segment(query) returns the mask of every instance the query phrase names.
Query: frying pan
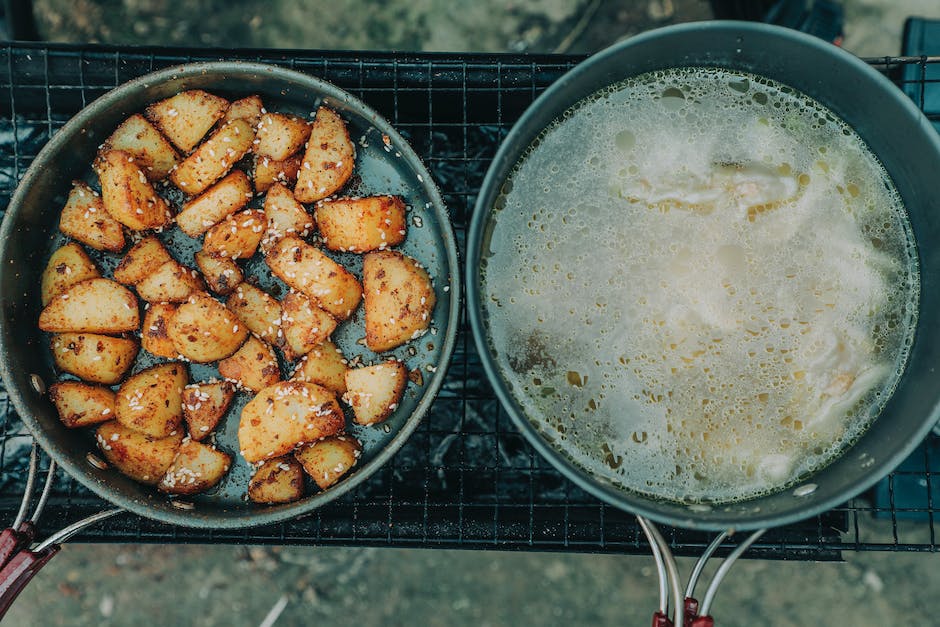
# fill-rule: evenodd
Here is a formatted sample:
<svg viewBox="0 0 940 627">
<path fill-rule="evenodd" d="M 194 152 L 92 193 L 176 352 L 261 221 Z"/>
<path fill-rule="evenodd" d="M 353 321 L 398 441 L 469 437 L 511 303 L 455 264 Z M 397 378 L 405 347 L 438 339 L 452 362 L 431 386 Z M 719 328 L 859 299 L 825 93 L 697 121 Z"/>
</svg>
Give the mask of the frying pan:
<svg viewBox="0 0 940 627">
<path fill-rule="evenodd" d="M 873 485 L 910 454 L 940 417 L 940 338 L 935 332 L 940 313 L 940 199 L 935 185 L 940 166 L 940 140 L 918 108 L 886 78 L 855 57 L 830 44 L 795 31 L 763 24 L 718 21 L 679 25 L 645 33 L 596 54 L 557 81 L 528 108 L 501 145 L 483 183 L 468 234 L 466 283 L 469 319 L 482 362 L 499 399 L 531 444 L 568 478 L 597 497 L 628 512 L 669 525 L 705 530 L 753 530 L 792 523 L 835 507 Z M 721 67 L 762 75 L 790 86 L 827 106 L 854 128 L 887 169 L 907 209 L 917 249 L 921 283 L 918 321 L 906 368 L 891 398 L 873 424 L 843 455 L 791 489 L 725 505 L 707 506 L 661 501 L 622 488 L 596 476 L 573 463 L 531 423 L 498 367 L 481 296 L 481 256 L 491 229 L 498 227 L 492 219 L 494 203 L 514 166 L 539 133 L 579 101 L 602 88 L 630 77 L 655 70 L 691 66 Z"/>
<path fill-rule="evenodd" d="M 431 176 L 403 137 L 382 117 L 359 100 L 327 82 L 293 71 L 256 63 L 217 62 L 182 65 L 146 75 L 121 86 L 94 101 L 59 130 L 34 160 L 13 196 L 0 229 L 0 376 L 23 422 L 51 459 L 91 491 L 122 509 L 170 524 L 215 529 L 228 529 L 270 524 L 306 514 L 354 489 L 383 465 L 402 445 L 426 413 L 442 383 L 455 341 L 459 308 L 459 287 L 456 245 L 446 209 Z M 99 468 L 87 461 L 88 452 L 96 450 L 90 431 L 64 429 L 50 400 L 36 389 L 38 380 L 50 385 L 56 378 L 46 336 L 35 327 L 40 310 L 39 279 L 48 257 L 64 240 L 57 230 L 59 213 L 74 179 L 94 180 L 90 165 L 100 143 L 130 114 L 142 111 L 146 105 L 187 89 L 202 89 L 231 99 L 259 93 L 268 109 L 308 118 L 321 103 L 334 108 L 346 121 L 357 151 L 355 176 L 343 191 L 344 195 L 399 194 L 409 207 L 409 235 L 399 250 L 423 262 L 434 280 L 438 298 L 431 323 L 434 334 L 390 353 L 424 374 L 423 385 L 409 385 L 396 413 L 380 427 L 348 427 L 365 445 L 358 467 L 344 480 L 329 489 L 286 505 L 258 506 L 243 500 L 251 468 L 236 454 L 228 476 L 218 488 L 181 505 L 109 468 Z M 373 360 L 377 357 L 358 343 L 362 335 L 362 308 L 332 337 L 348 359 Z M 220 449 L 237 453 L 237 416 L 250 395 L 239 394 L 216 438 Z M 199 243 L 170 228 L 163 236 L 179 261 L 190 267 Z M 259 276 L 262 287 L 277 289 L 262 260 L 249 260 L 245 274 Z M 106 274 L 113 269 L 121 256 L 89 251 Z M 217 375 L 212 366 L 190 364 L 190 379 L 196 381 Z M 358 275 L 361 270 L 361 257 L 344 253 L 336 258 Z M 151 363 L 145 358 L 135 365 L 135 372 Z"/>
</svg>

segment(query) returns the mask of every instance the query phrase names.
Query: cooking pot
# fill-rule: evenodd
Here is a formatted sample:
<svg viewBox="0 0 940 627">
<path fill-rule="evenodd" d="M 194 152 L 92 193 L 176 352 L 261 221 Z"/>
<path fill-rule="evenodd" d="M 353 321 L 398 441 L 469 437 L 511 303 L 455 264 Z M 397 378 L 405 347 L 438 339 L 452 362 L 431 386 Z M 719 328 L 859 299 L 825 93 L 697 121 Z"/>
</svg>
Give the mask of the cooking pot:
<svg viewBox="0 0 940 627">
<path fill-rule="evenodd" d="M 568 478 L 600 499 L 643 518 L 685 528 L 716 531 L 753 530 L 792 523 L 830 509 L 861 493 L 885 476 L 912 452 L 940 417 L 940 337 L 936 333 L 940 312 L 940 201 L 936 181 L 940 166 L 940 139 L 920 110 L 889 80 L 861 60 L 831 44 L 796 31 L 763 24 L 719 21 L 677 25 L 641 34 L 590 57 L 554 83 L 525 112 L 500 146 L 480 190 L 468 234 L 466 286 L 469 319 L 482 363 L 500 401 L 531 444 Z M 840 457 L 786 490 L 727 504 L 710 505 L 664 501 L 623 488 L 578 466 L 533 425 L 497 363 L 481 292 L 481 257 L 493 230 L 500 228 L 493 218 L 494 204 L 515 165 L 539 134 L 576 103 L 605 87 L 651 71 L 680 67 L 718 67 L 761 75 L 791 87 L 825 105 L 850 125 L 882 162 L 904 203 L 915 240 L 921 283 L 917 323 L 907 363 L 894 392 L 875 421 Z M 655 527 L 641 520 L 658 552 Z"/>
<path fill-rule="evenodd" d="M 940 246 L 940 200 L 935 181 L 940 168 L 940 139 L 919 109 L 890 81 L 859 59 L 832 45 L 793 30 L 761 24 L 738 22 L 703 22 L 669 27 L 639 35 L 593 56 L 559 79 L 530 106 L 503 142 L 485 178 L 475 208 L 468 237 L 466 286 L 471 327 L 486 371 L 502 404 L 531 443 L 569 478 L 594 495 L 625 510 L 671 525 L 704 530 L 746 530 L 786 524 L 826 511 L 863 491 L 888 473 L 912 452 L 940 417 L 940 339 L 934 332 L 940 319 Z M 626 490 L 592 475 L 572 463 L 532 425 L 496 364 L 481 298 L 481 254 L 488 240 L 494 202 L 515 164 L 538 134 L 570 107 L 605 86 L 654 70 L 693 66 L 722 67 L 758 74 L 790 86 L 824 104 L 854 128 L 885 167 L 905 203 L 916 245 L 921 283 L 918 320 L 907 365 L 892 397 L 868 430 L 843 455 L 793 489 L 726 505 L 707 507 L 663 501 Z"/>
</svg>

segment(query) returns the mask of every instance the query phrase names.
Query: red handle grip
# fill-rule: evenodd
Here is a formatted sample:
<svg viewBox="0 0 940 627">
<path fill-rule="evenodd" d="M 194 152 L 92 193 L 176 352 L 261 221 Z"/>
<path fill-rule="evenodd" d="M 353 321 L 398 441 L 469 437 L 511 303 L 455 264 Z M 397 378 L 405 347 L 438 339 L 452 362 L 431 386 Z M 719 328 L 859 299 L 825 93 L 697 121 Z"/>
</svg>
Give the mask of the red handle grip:
<svg viewBox="0 0 940 627">
<path fill-rule="evenodd" d="M 36 552 L 25 549 L 15 554 L 0 571 L 0 620 L 4 616 L 20 593 L 43 566 L 60 550 L 60 546 L 52 544 L 41 552 Z"/>
<path fill-rule="evenodd" d="M 707 615 L 705 616 L 699 616 L 694 619 L 691 624 L 692 627 L 714 627 L 714 621 L 712 617 Z"/>
<path fill-rule="evenodd" d="M 0 570 L 20 551 L 28 548 L 32 543 L 35 537 L 35 527 L 31 522 L 27 521 L 20 525 L 18 529 L 7 528 L 0 532 Z"/>
<path fill-rule="evenodd" d="M 660 611 L 654 612 L 652 623 L 652 627 L 673 627 L 673 622 L 665 614 Z"/>
<path fill-rule="evenodd" d="M 699 607 L 699 602 L 697 599 L 690 597 L 686 597 L 684 601 L 684 608 L 683 627 L 693 627 L 693 620 L 698 617 Z"/>
</svg>

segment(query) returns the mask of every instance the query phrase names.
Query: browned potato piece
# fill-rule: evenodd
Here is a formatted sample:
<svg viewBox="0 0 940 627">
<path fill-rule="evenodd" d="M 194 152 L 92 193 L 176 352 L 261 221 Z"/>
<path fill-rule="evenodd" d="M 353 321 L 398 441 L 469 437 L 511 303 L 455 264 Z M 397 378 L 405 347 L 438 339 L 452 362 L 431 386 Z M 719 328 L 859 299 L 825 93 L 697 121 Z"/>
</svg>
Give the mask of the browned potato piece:
<svg viewBox="0 0 940 627">
<path fill-rule="evenodd" d="M 197 237 L 228 216 L 237 211 L 247 204 L 252 197 L 251 183 L 246 174 L 240 170 L 235 170 L 200 195 L 184 204 L 182 209 L 176 217 L 176 221 L 182 231 L 191 237 Z"/>
<path fill-rule="evenodd" d="M 294 452 L 294 456 L 301 464 L 307 473 L 321 489 L 326 489 L 334 484 L 356 464 L 361 453 L 362 447 L 361 443 L 353 436 L 344 434 L 326 438 L 303 447 Z"/>
<path fill-rule="evenodd" d="M 255 156 L 253 174 L 255 191 L 259 193 L 266 191 L 277 182 L 287 186 L 293 186 L 296 182 L 303 158 L 303 153 L 297 153 L 282 161 L 277 161 L 264 156 Z"/>
<path fill-rule="evenodd" d="M 86 184 L 80 181 L 75 181 L 66 204 L 61 213 L 59 229 L 62 233 L 95 249 L 118 252 L 125 247 L 125 238 L 122 225 L 105 211 L 103 199 Z"/>
<path fill-rule="evenodd" d="M 314 120 L 294 192 L 296 197 L 300 202 L 309 203 L 328 197 L 343 187 L 352 174 L 355 160 L 355 150 L 344 122 L 340 116 L 329 108 L 320 106 Z"/>
<path fill-rule="evenodd" d="M 151 304 L 146 310 L 141 330 L 141 346 L 151 354 L 173 360 L 179 354 L 168 335 L 167 328 L 170 320 L 175 313 L 178 305 L 171 303 L 164 302 Z"/>
<path fill-rule="evenodd" d="M 200 90 L 192 90 L 182 92 L 164 100 L 150 105 L 144 113 L 176 147 L 187 153 L 195 147 L 209 130 L 225 113 L 229 106 L 229 102 L 222 98 Z"/>
<path fill-rule="evenodd" d="M 281 380 L 280 371 L 274 350 L 252 334 L 235 354 L 219 362 L 218 369 L 221 376 L 251 391 L 256 392 Z"/>
<path fill-rule="evenodd" d="M 332 392 L 316 384 L 291 381 L 277 383 L 260 391 L 242 410 L 238 433 L 238 439 L 243 457 L 251 463 L 285 455 L 298 446 L 337 433 L 343 428 L 345 421 L 343 413 Z"/>
<path fill-rule="evenodd" d="M 285 341 L 284 345 L 285 357 L 292 362 L 329 338 L 337 326 L 337 322 L 325 311 L 312 302 L 303 294 L 292 290 L 282 300 L 282 328 Z"/>
<path fill-rule="evenodd" d="M 91 385 L 73 381 L 63 381 L 52 385 L 49 389 L 49 397 L 55 406 L 61 420 L 66 427 L 72 428 L 88 426 L 115 419 L 115 393 L 105 386 Z"/>
<path fill-rule="evenodd" d="M 130 339 L 83 333 L 62 333 L 54 336 L 51 341 L 51 348 L 56 368 L 74 375 L 86 381 L 111 385 L 118 383 L 133 363 L 138 351 L 137 341 Z"/>
<path fill-rule="evenodd" d="M 98 172 L 101 185 L 103 206 L 109 215 L 122 224 L 133 230 L 157 229 L 171 222 L 172 214 L 165 200 L 158 195 L 139 167 L 127 152 L 111 150 L 102 154 L 98 162 Z"/>
<path fill-rule="evenodd" d="M 223 118 L 223 122 L 227 122 L 236 119 L 246 119 L 254 129 L 257 125 L 264 107 L 260 96 L 256 95 L 252 95 L 232 102 L 225 114 Z"/>
<path fill-rule="evenodd" d="M 349 317 L 357 307 L 362 297 L 362 287 L 354 275 L 313 246 L 294 236 L 285 236 L 273 247 L 265 259 L 274 274 L 289 286 L 313 299 L 325 310 L 335 318 L 341 321 Z"/>
<path fill-rule="evenodd" d="M 243 281 L 244 275 L 240 267 L 231 259 L 214 257 L 203 251 L 198 251 L 194 257 L 197 265 L 202 273 L 205 280 L 211 290 L 220 295 L 228 295 Z"/>
<path fill-rule="evenodd" d="M 126 428 L 115 420 L 101 424 L 97 429 L 96 438 L 99 448 L 106 460 L 124 474 L 135 480 L 148 485 L 155 485 L 161 480 L 176 456 L 183 439 L 182 431 L 165 438 L 157 438 Z"/>
<path fill-rule="evenodd" d="M 161 242 L 155 236 L 148 236 L 133 246 L 124 256 L 114 272 L 114 280 L 126 285 L 135 285 L 154 273 L 167 262 L 171 261 L 172 257 Z"/>
<path fill-rule="evenodd" d="M 51 256 L 41 277 L 41 301 L 43 306 L 47 305 L 54 297 L 62 293 L 75 284 L 84 280 L 100 277 L 100 273 L 81 245 L 73 242 L 65 245 L 56 250 Z"/>
<path fill-rule="evenodd" d="M 346 391 L 345 375 L 348 368 L 347 363 L 341 351 L 333 342 L 327 340 L 308 352 L 295 369 L 291 377 L 292 380 L 306 381 L 318 384 L 342 396 Z"/>
<path fill-rule="evenodd" d="M 407 370 L 401 361 L 391 360 L 371 366 L 349 369 L 345 374 L 347 390 L 342 399 L 353 408 L 355 423 L 363 425 L 369 425 L 381 422 L 388 418 L 397 407 L 406 386 L 408 375 Z"/>
<path fill-rule="evenodd" d="M 254 151 L 259 155 L 266 156 L 278 161 L 286 159 L 297 151 L 303 146 L 310 134 L 310 125 L 303 119 L 289 115 L 277 113 L 266 113 L 261 116 L 257 129 Z"/>
<path fill-rule="evenodd" d="M 39 328 L 44 331 L 55 332 L 82 332 L 116 334 L 127 331 L 136 331 L 140 323 L 137 298 L 126 288 L 113 280 L 102 278 L 91 278 L 73 285 L 50 301 L 40 314 L 39 321 Z"/>
<path fill-rule="evenodd" d="M 271 459 L 261 463 L 250 480 L 248 486 L 248 495 L 251 501 L 256 503 L 269 504 L 288 503 L 299 499 L 303 496 L 303 471 L 299 462 L 292 457 L 282 457 L 275 459 Z"/>
<path fill-rule="evenodd" d="M 254 130 L 246 119 L 236 119 L 223 125 L 176 168 L 170 175 L 170 179 L 179 189 L 192 196 L 200 194 L 222 177 L 251 149 L 254 136 Z"/>
<path fill-rule="evenodd" d="M 335 251 L 346 251 L 359 253 L 383 249 L 400 244 L 404 241 L 406 233 L 405 202 L 398 196 L 374 196 L 362 198 L 347 198 L 320 201 L 315 210 L 315 219 L 325 247 Z"/>
<path fill-rule="evenodd" d="M 173 259 L 163 264 L 152 274 L 145 278 L 136 285 L 137 294 L 144 300 L 151 303 L 160 302 L 184 302 L 192 293 L 204 290 L 205 286 L 198 272 L 183 266 Z"/>
<path fill-rule="evenodd" d="M 116 395 L 115 406 L 116 418 L 123 426 L 156 438 L 167 437 L 176 433 L 182 421 L 182 391 L 188 380 L 186 365 L 178 363 L 167 363 L 151 367 L 129 377 L 120 387 Z"/>
<path fill-rule="evenodd" d="M 377 251 L 366 254 L 363 264 L 363 282 L 365 294 L 365 325 L 367 347 L 378 353 L 390 350 L 420 336 L 428 329 L 436 298 L 430 278 L 424 268 L 415 260 L 396 251 Z"/>
<path fill-rule="evenodd" d="M 251 332 L 269 344 L 277 345 L 282 334 L 281 330 L 282 318 L 282 306 L 277 300 L 262 290 L 248 283 L 240 283 L 225 304 L 247 327 Z"/>
<path fill-rule="evenodd" d="M 134 114 L 122 123 L 103 144 L 102 151 L 117 150 L 126 152 L 132 156 L 147 178 L 151 181 L 157 181 L 163 179 L 176 165 L 180 158 L 173 146 L 145 117 L 139 114 Z"/>
<path fill-rule="evenodd" d="M 214 381 L 188 385 L 183 391 L 183 417 L 188 427 L 189 433 L 191 438 L 198 441 L 208 437 L 222 419 L 235 395 L 235 390 L 233 385 L 225 381 Z"/>
<path fill-rule="evenodd" d="M 206 233 L 203 245 L 203 250 L 210 255 L 223 258 L 250 258 L 255 253 L 267 227 L 267 218 L 264 212 L 260 210 L 247 210 L 229 216 Z"/>
<path fill-rule="evenodd" d="M 158 490 L 167 494 L 190 495 L 205 491 L 219 483 L 228 471 L 231 463 L 231 456 L 213 447 L 190 439 L 184 441 L 180 447 L 175 458 L 158 485 Z"/>
<path fill-rule="evenodd" d="M 314 224 L 313 219 L 285 186 L 279 183 L 274 183 L 267 192 L 264 205 L 264 211 L 268 219 L 268 228 L 261 243 L 262 251 L 268 251 L 278 240 L 287 235 L 296 235 L 306 238 Z"/>
<path fill-rule="evenodd" d="M 168 333 L 179 354 L 193 362 L 206 363 L 219 360 L 229 356 L 237 351 L 248 335 L 248 328 L 239 321 L 235 315 L 206 293 L 193 293 L 186 302 L 179 306 L 168 327 Z"/>
</svg>

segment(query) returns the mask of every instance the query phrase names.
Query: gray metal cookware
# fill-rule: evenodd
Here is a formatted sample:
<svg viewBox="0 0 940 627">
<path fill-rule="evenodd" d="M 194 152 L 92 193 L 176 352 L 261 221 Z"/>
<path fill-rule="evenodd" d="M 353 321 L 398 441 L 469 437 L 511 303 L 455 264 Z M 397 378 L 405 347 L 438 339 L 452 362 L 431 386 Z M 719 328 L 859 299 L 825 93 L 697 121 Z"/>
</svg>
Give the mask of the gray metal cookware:
<svg viewBox="0 0 940 627">
<path fill-rule="evenodd" d="M 86 487 L 123 510 L 174 525 L 227 529 L 269 524 L 304 515 L 354 489 L 390 459 L 419 424 L 441 386 L 454 345 L 459 311 L 459 286 L 456 245 L 446 209 L 431 176 L 403 137 L 384 119 L 358 99 L 328 83 L 294 71 L 256 63 L 217 62 L 183 65 L 140 77 L 100 97 L 76 115 L 44 147 L 19 184 L 0 227 L 0 372 L 7 390 L 27 428 L 53 461 Z M 356 175 L 341 193 L 355 195 L 390 193 L 403 196 L 414 217 L 402 251 L 424 263 L 435 282 L 438 300 L 431 323 L 435 334 L 413 344 L 412 355 L 405 346 L 390 353 L 425 373 L 421 385 L 409 384 L 398 411 L 379 427 L 348 427 L 365 445 L 359 465 L 341 483 L 291 504 L 262 507 L 244 499 L 251 468 L 237 454 L 238 411 L 250 395 L 240 394 L 216 436 L 219 447 L 234 455 L 233 467 L 220 486 L 185 503 L 167 497 L 114 471 L 89 462 L 88 455 L 96 450 L 91 431 L 65 429 L 42 388 L 56 380 L 47 337 L 35 326 L 40 311 L 39 280 L 49 255 L 65 241 L 56 227 L 73 179 L 95 180 L 90 166 L 99 146 L 128 115 L 142 111 L 148 104 L 193 87 L 233 99 L 259 93 L 268 109 L 309 118 L 321 103 L 336 109 L 346 121 L 357 151 Z M 9 566 L 0 573 L 0 598 L 25 582 L 14 578 L 42 564 L 51 542 L 31 559 L 26 550 L 34 543 L 24 509 L 10 533 L 0 539 L 0 567 Z M 377 359 L 357 341 L 363 336 L 361 308 L 349 322 L 340 326 L 333 338 L 348 358 Z M 191 268 L 199 244 L 172 228 L 161 235 L 177 259 Z M 259 276 L 262 286 L 277 289 L 262 259 L 249 260 L 246 275 Z M 112 271 L 121 255 L 89 252 L 104 271 Z M 214 376 L 214 367 L 192 364 L 189 371 L 192 381 Z M 338 259 L 359 275 L 362 259 L 346 253 Z M 19 551 L 21 565 L 14 568 L 13 547 Z M 145 357 L 134 371 L 149 364 Z M 259 205 L 263 199 L 255 197 L 250 206 Z"/>
<path fill-rule="evenodd" d="M 940 416 L 940 336 L 936 332 L 940 311 L 940 199 L 936 179 L 940 168 L 940 140 L 920 110 L 886 78 L 859 59 L 830 44 L 792 30 L 762 24 L 739 22 L 702 22 L 671 27 L 645 33 L 596 54 L 557 81 L 531 105 L 505 139 L 488 172 L 477 201 L 468 237 L 466 282 L 469 317 L 482 362 L 502 403 L 531 444 L 568 478 L 600 499 L 644 518 L 674 526 L 716 531 L 761 529 L 791 523 L 831 509 L 872 486 L 905 459 L 924 438 Z M 705 507 L 658 500 L 617 487 L 578 467 L 536 430 L 507 384 L 494 357 L 481 300 L 480 261 L 489 229 L 500 228 L 491 220 L 494 201 L 515 164 L 538 134 L 575 103 L 604 87 L 652 70 L 692 66 L 722 67 L 762 75 L 799 90 L 827 106 L 853 127 L 886 167 L 908 210 L 919 259 L 921 284 L 918 324 L 905 372 L 883 412 L 862 437 L 839 458 L 792 489 L 727 505 Z M 676 617 L 682 615 L 678 582 L 672 584 Z M 655 547 L 655 527 L 644 520 L 644 529 L 652 530 L 651 542 Z M 662 570 L 670 570 L 666 554 Z"/>
</svg>

